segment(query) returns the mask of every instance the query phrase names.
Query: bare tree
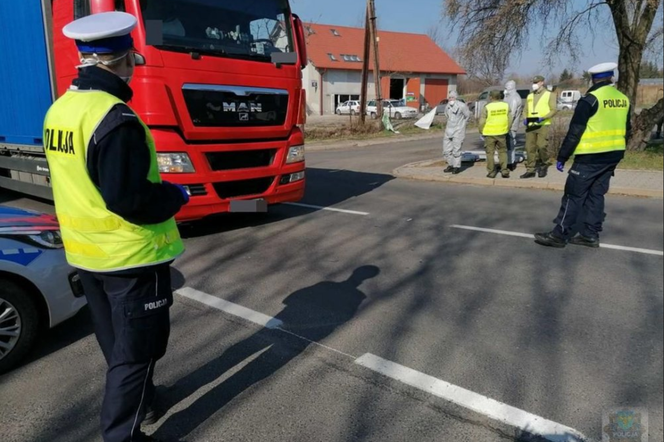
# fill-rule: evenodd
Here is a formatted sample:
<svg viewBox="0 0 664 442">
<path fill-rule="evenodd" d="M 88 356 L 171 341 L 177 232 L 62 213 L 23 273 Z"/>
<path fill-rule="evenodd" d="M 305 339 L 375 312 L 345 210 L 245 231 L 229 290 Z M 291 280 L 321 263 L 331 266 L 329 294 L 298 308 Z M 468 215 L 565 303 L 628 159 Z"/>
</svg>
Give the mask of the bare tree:
<svg viewBox="0 0 664 442">
<path fill-rule="evenodd" d="M 619 73 L 618 88 L 630 98 L 635 106 L 639 79 L 639 70 L 645 51 L 658 45 L 661 53 L 662 26 L 652 28 L 656 18 L 660 18 L 657 23 L 661 24 L 663 0 L 588 0 L 573 3 L 559 0 L 444 0 L 444 15 L 450 18 L 459 35 L 458 39 L 468 68 L 478 71 L 486 70 L 498 74 L 511 58 L 510 54 L 519 54 L 527 48 L 531 31 L 542 29 L 541 45 L 549 62 L 561 54 L 569 54 L 575 61 L 579 61 L 582 48 L 597 37 L 595 31 L 613 24 L 619 49 L 618 69 Z M 652 108 L 643 110 L 633 117 L 633 129 L 628 148 L 634 150 L 644 149 L 650 133 L 656 122 L 664 116 L 664 100 L 660 99 Z M 559 29 L 554 39 L 550 39 L 545 32 L 552 27 Z M 489 60 L 489 66 L 483 68 L 479 64 L 482 59 Z"/>
</svg>

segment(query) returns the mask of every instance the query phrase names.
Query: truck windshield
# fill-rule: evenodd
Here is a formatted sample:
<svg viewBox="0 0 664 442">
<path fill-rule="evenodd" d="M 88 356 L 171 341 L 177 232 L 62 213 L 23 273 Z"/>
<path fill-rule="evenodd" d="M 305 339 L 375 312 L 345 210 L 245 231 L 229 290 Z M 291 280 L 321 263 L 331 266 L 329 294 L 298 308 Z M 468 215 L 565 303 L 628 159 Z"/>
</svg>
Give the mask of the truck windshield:
<svg viewBox="0 0 664 442">
<path fill-rule="evenodd" d="M 146 29 L 159 29 L 162 35 L 148 35 L 148 41 L 159 41 L 154 45 L 162 49 L 183 52 L 197 52 L 221 56 L 256 59 L 258 61 L 270 61 L 272 53 L 277 52 L 287 53 L 293 50 L 288 0 L 141 0 L 141 10 Z"/>
</svg>

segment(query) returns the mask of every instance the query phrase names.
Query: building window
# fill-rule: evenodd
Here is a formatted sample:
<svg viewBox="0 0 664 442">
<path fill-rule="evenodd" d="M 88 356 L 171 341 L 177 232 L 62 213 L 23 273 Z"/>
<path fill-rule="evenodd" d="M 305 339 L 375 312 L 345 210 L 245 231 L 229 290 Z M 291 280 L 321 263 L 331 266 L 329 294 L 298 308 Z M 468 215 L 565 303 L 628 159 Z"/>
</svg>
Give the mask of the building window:
<svg viewBox="0 0 664 442">
<path fill-rule="evenodd" d="M 331 53 L 329 53 L 327 54 L 331 61 L 338 61 L 336 57 Z"/>
<path fill-rule="evenodd" d="M 356 55 L 345 54 L 341 54 L 342 59 L 347 62 L 360 62 L 362 61 L 360 57 Z"/>
<path fill-rule="evenodd" d="M 339 37 L 341 36 L 339 32 L 335 29 L 330 29 L 331 32 L 334 36 Z"/>
</svg>

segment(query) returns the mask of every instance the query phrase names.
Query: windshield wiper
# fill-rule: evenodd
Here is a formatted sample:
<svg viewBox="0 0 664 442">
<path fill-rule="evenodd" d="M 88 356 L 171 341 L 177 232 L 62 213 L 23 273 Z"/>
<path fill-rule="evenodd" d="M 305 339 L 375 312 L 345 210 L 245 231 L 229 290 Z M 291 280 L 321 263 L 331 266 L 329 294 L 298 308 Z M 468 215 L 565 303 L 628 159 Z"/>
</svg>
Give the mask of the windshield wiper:
<svg viewBox="0 0 664 442">
<path fill-rule="evenodd" d="M 189 53 L 193 56 L 195 55 L 193 54 L 206 55 L 226 56 L 228 55 L 226 51 L 222 49 L 213 49 L 190 46 L 172 45 L 166 44 L 168 45 L 160 45 L 156 47 L 160 49 L 172 51 L 174 52 Z"/>
</svg>

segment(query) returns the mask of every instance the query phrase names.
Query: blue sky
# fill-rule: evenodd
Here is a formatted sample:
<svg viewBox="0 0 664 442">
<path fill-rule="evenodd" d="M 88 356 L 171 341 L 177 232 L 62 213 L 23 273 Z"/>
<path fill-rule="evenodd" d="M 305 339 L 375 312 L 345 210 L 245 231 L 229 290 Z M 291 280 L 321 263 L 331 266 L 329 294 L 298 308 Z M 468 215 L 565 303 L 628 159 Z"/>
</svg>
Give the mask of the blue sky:
<svg viewBox="0 0 664 442">
<path fill-rule="evenodd" d="M 375 0 L 380 29 L 403 32 L 426 33 L 429 28 L 439 22 L 442 17 L 442 0 Z M 617 46 L 611 37 L 602 39 L 598 37 L 594 42 L 594 48 L 589 47 L 582 58 L 582 65 L 574 65 L 565 57 L 553 66 L 544 65 L 544 61 L 537 49 L 537 41 L 540 36 L 539 30 L 530 33 L 532 37 L 529 50 L 523 53 L 520 60 L 514 60 L 508 72 L 515 72 L 525 75 L 540 73 L 547 75 L 559 72 L 568 67 L 577 74 L 595 64 L 607 61 L 617 61 Z M 293 12 L 299 14 L 304 21 L 351 26 L 357 26 L 362 22 L 363 12 L 366 4 L 364 0 L 290 0 Z M 446 47 L 455 47 L 457 37 L 448 35 L 449 28 L 443 22 L 444 37 L 449 39 L 447 43 L 442 43 Z"/>
</svg>

